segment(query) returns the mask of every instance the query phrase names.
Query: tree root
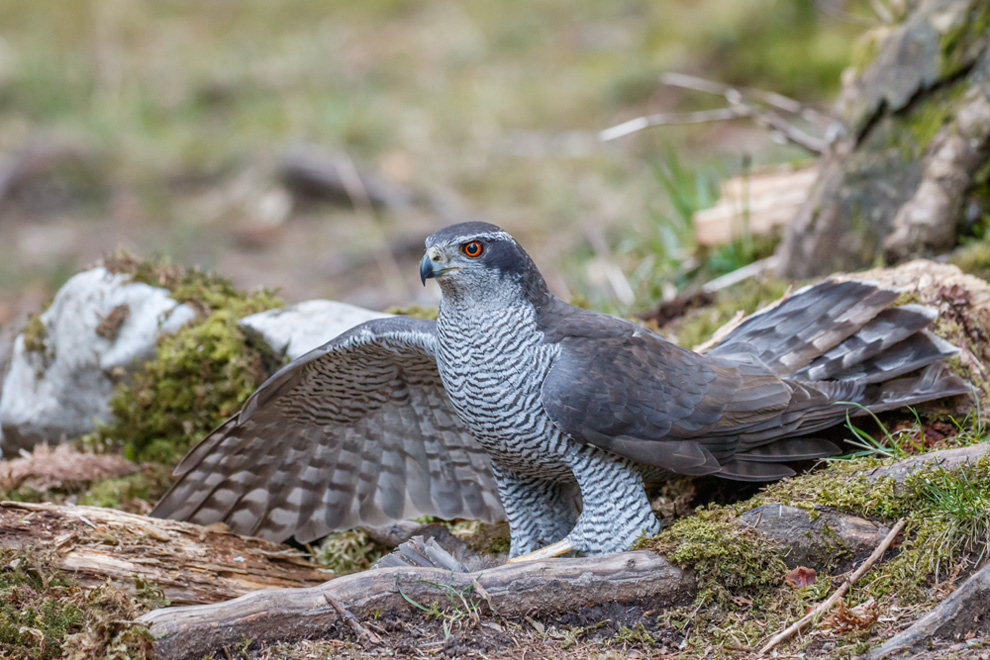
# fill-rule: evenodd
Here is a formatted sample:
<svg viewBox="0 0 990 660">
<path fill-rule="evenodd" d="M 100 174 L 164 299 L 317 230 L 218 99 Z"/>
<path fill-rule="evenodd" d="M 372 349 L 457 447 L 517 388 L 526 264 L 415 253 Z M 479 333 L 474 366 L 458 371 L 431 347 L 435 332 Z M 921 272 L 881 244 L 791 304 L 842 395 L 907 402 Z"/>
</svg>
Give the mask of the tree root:
<svg viewBox="0 0 990 660">
<path fill-rule="evenodd" d="M 990 563 L 986 563 L 983 568 L 971 576 L 943 602 L 908 628 L 887 641 L 883 646 L 870 652 L 867 656 L 867 660 L 881 660 L 897 654 L 906 652 L 920 644 L 928 642 L 937 635 L 946 636 L 954 632 L 967 632 L 981 623 L 984 629 L 990 631 L 990 613 L 987 609 L 987 604 L 990 600 Z"/>
</svg>

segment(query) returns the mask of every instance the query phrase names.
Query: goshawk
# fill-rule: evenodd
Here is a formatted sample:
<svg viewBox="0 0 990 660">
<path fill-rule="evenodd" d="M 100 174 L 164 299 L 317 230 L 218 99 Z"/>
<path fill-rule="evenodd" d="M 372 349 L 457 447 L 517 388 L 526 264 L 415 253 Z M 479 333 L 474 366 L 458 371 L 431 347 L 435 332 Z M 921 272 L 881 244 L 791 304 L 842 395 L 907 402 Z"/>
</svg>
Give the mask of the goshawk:
<svg viewBox="0 0 990 660">
<path fill-rule="evenodd" d="M 443 293 L 437 322 L 399 317 L 374 320 L 355 327 L 281 369 L 249 398 L 241 409 L 188 454 L 174 471 L 178 478 L 152 514 L 207 524 L 223 520 L 236 532 L 277 540 L 311 541 L 331 531 L 431 514 L 442 518 L 509 519 L 513 557 L 555 541 L 591 555 L 627 550 L 639 535 L 660 530 L 643 486 L 674 473 L 753 481 L 775 480 L 795 473 L 785 463 L 835 454 L 838 447 L 811 434 L 844 421 L 846 416 L 886 410 L 969 391 L 968 384 L 949 372 L 942 360 L 958 350 L 927 331 L 937 312 L 922 305 L 892 306 L 899 292 L 864 281 L 826 282 L 795 293 L 771 309 L 748 318 L 705 355 L 689 351 L 632 322 L 568 305 L 552 294 L 530 257 L 509 234 L 489 223 L 461 223 L 428 237 L 420 277 L 437 279 Z"/>
</svg>

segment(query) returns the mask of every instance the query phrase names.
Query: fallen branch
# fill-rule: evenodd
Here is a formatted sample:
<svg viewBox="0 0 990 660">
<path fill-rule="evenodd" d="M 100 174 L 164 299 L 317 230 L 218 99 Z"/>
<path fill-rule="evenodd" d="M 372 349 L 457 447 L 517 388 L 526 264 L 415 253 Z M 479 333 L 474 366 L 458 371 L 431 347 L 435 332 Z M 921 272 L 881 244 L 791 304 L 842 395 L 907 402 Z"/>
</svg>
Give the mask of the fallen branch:
<svg viewBox="0 0 990 660">
<path fill-rule="evenodd" d="M 912 626 L 893 637 L 879 648 L 872 651 L 867 655 L 867 660 L 881 660 L 895 654 L 906 652 L 919 644 L 929 642 L 937 633 L 944 635 L 951 630 L 963 633 L 969 632 L 969 627 L 978 625 L 980 617 L 986 617 L 987 605 L 990 600 L 990 562 L 973 575 L 936 608 L 915 622 Z"/>
<path fill-rule="evenodd" d="M 891 529 L 887 535 L 870 556 L 855 572 L 845 579 L 838 589 L 826 600 L 820 603 L 807 614 L 771 639 L 760 651 L 761 656 L 767 653 L 772 649 L 798 632 L 814 619 L 826 612 L 848 592 L 852 585 L 870 569 L 873 565 L 887 550 L 893 541 L 906 524 L 906 519 L 901 518 Z"/>
<path fill-rule="evenodd" d="M 653 607 L 662 607 L 688 600 L 693 594 L 694 578 L 654 552 L 635 551 L 600 557 L 553 560 L 504 565 L 478 572 L 460 573 L 431 568 L 398 567 L 377 569 L 342 577 L 313 588 L 267 590 L 249 594 L 225 603 L 160 609 L 140 617 L 156 639 L 156 657 L 163 659 L 197 657 L 239 642 L 245 637 L 256 641 L 295 640 L 327 634 L 328 628 L 342 619 L 333 604 L 334 600 L 359 619 L 372 617 L 375 611 L 408 612 L 415 608 L 409 601 L 431 602 L 439 599 L 447 589 L 486 596 L 492 607 L 505 617 L 523 617 L 534 613 L 553 614 L 608 603 L 649 603 Z"/>
</svg>

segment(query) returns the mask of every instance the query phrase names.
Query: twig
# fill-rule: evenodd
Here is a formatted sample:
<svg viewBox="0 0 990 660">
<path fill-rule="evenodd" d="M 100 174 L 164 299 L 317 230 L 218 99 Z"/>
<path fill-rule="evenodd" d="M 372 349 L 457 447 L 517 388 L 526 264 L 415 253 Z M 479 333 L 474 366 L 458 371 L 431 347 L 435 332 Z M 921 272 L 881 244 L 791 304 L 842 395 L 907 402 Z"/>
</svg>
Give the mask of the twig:
<svg viewBox="0 0 990 660">
<path fill-rule="evenodd" d="M 332 596 L 328 593 L 324 592 L 323 596 L 326 600 L 333 608 L 341 619 L 346 622 L 353 632 L 373 645 L 381 646 L 382 642 L 381 638 L 361 624 L 357 617 L 345 608 Z"/>
<path fill-rule="evenodd" d="M 600 132 L 598 137 L 603 141 L 609 141 L 653 126 L 721 121 L 747 117 L 760 125 L 778 133 L 787 140 L 815 154 L 821 154 L 827 146 L 827 141 L 809 134 L 794 126 L 778 114 L 747 100 L 747 95 L 771 107 L 800 116 L 806 120 L 824 127 L 831 122 L 830 118 L 801 104 L 797 101 L 776 93 L 747 88 L 737 88 L 713 81 L 677 73 L 669 73 L 661 76 L 661 83 L 669 85 L 723 96 L 729 102 L 729 107 L 712 110 L 687 113 L 662 113 L 636 118 Z"/>
<path fill-rule="evenodd" d="M 722 108 L 713 110 L 684 113 L 661 113 L 640 117 L 609 128 L 598 133 L 600 141 L 610 141 L 653 126 L 702 123 L 728 120 L 750 116 L 751 113 L 738 108 Z"/>
<path fill-rule="evenodd" d="M 828 115 L 803 104 L 796 100 L 778 93 L 749 87 L 737 87 L 718 82 L 686 74 L 672 72 L 660 75 L 660 82 L 665 85 L 725 96 L 731 102 L 738 102 L 745 96 L 757 99 L 768 105 L 803 118 L 823 126 L 831 124 L 833 119 Z"/>
<path fill-rule="evenodd" d="M 887 535 L 874 551 L 860 566 L 855 572 L 850 575 L 828 599 L 820 603 L 807 614 L 789 627 L 772 638 L 760 651 L 761 656 L 766 654 L 780 643 L 798 632 L 815 618 L 826 612 L 848 592 L 852 585 L 870 569 L 873 565 L 887 550 L 893 541 L 906 524 L 906 519 L 902 517 L 893 527 Z"/>
<path fill-rule="evenodd" d="M 971 576 L 943 602 L 916 621 L 907 629 L 899 633 L 878 648 L 867 654 L 867 660 L 878 660 L 903 653 L 943 632 L 944 628 L 951 625 L 957 629 L 968 630 L 973 628 L 963 627 L 967 617 L 979 618 L 990 594 L 990 562 Z"/>
<path fill-rule="evenodd" d="M 761 274 L 769 270 L 775 269 L 777 265 L 777 257 L 774 255 L 754 262 L 716 278 L 703 285 L 702 290 L 709 292 L 715 292 L 724 289 Z"/>
<path fill-rule="evenodd" d="M 823 153 L 827 145 L 827 141 L 809 134 L 799 129 L 788 122 L 782 117 L 770 111 L 760 111 L 753 114 L 753 120 L 758 124 L 780 133 L 785 139 L 809 151 L 819 154 Z"/>
</svg>

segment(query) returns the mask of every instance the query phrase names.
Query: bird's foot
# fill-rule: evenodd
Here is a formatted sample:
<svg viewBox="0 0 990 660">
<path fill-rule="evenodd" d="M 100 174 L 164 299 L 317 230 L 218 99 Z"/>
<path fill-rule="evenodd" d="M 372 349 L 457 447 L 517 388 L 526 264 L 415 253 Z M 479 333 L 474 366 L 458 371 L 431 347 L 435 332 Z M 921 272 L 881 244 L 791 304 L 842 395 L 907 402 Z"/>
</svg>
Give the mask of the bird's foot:
<svg viewBox="0 0 990 660">
<path fill-rule="evenodd" d="M 506 563 L 516 563 L 528 561 L 547 559 L 560 556 L 575 549 L 573 544 L 568 537 L 535 551 L 531 552 L 509 559 Z"/>
</svg>

